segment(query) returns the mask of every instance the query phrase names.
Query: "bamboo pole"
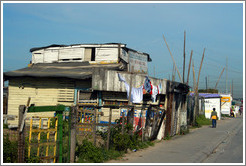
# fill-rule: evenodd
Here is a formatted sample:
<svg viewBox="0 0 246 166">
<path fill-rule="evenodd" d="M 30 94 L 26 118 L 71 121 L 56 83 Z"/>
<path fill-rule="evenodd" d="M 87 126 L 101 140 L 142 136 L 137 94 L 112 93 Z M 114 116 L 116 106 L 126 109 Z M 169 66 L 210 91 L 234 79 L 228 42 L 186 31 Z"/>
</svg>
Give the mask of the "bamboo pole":
<svg viewBox="0 0 246 166">
<path fill-rule="evenodd" d="M 196 89 L 197 87 L 196 91 L 198 91 L 199 82 L 200 74 L 201 70 L 204 57 L 205 51 L 205 47 L 203 53 L 203 54 L 200 66 L 198 76 L 197 85 Z"/>
<path fill-rule="evenodd" d="M 223 74 L 225 68 L 224 67 L 219 77 L 217 83 L 216 81 L 215 89 L 216 89 L 220 79 L 222 74 Z"/>
<path fill-rule="evenodd" d="M 190 67 L 193 53 L 193 50 L 191 50 L 191 52 L 189 64 L 188 72 L 187 79 L 187 83 L 186 83 L 188 86 L 189 81 Z"/>
<path fill-rule="evenodd" d="M 196 118 L 195 119 L 196 115 L 196 107 L 197 109 L 196 105 L 197 101 L 196 103 L 196 88 L 197 90 L 196 85 L 197 87 L 195 75 L 194 64 L 194 60 L 192 64 L 193 72 L 193 84 L 194 88 L 193 86 L 194 90 L 195 103 L 193 111 L 193 125 L 195 125 L 195 120 Z"/>
<path fill-rule="evenodd" d="M 170 54 L 173 61 L 176 69 L 178 73 L 181 83 L 182 81 L 182 79 L 179 71 L 176 65 L 175 61 L 171 52 L 165 38 L 163 34 L 163 38 L 165 42 Z"/>
<path fill-rule="evenodd" d="M 193 88 L 195 92 L 196 89 L 196 80 L 194 66 L 194 61 L 192 62 L 193 74 Z"/>
<path fill-rule="evenodd" d="M 185 42 L 186 36 L 186 32 L 184 30 L 184 48 L 183 57 L 184 55 L 183 64 L 183 82 L 184 84 L 185 71 Z"/>
</svg>

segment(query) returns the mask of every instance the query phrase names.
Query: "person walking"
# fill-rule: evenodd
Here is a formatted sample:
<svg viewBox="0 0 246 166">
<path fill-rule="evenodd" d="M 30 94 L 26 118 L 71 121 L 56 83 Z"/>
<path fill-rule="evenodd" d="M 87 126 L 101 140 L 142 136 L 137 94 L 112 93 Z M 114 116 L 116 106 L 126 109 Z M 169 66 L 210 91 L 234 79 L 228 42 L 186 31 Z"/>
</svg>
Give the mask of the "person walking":
<svg viewBox="0 0 246 166">
<path fill-rule="evenodd" d="M 212 128 L 216 128 L 217 112 L 215 110 L 217 109 L 213 108 L 213 111 L 211 113 L 212 124 Z"/>
</svg>

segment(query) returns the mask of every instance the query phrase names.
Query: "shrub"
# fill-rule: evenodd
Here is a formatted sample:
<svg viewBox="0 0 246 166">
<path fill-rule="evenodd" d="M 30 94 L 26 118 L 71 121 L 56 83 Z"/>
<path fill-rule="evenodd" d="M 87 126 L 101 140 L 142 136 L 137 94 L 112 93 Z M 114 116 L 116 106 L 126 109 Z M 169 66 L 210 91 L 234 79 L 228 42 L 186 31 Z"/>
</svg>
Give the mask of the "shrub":
<svg viewBox="0 0 246 166">
<path fill-rule="evenodd" d="M 17 162 L 18 154 L 18 142 L 16 141 L 10 141 L 9 136 L 9 134 L 8 134 L 3 137 L 3 162 L 6 163 L 15 163 Z"/>
<path fill-rule="evenodd" d="M 171 138 L 171 137 L 167 132 L 167 136 L 163 138 L 165 139 L 163 140 L 170 140 Z"/>
<path fill-rule="evenodd" d="M 99 148 L 95 146 L 89 141 L 86 139 L 84 139 L 81 145 L 76 146 L 76 156 L 80 157 L 79 158 L 78 162 L 81 163 L 88 163 L 93 162 L 98 163 L 103 162 L 104 158 L 104 154 L 102 150 L 102 149 Z"/>
<path fill-rule="evenodd" d="M 204 116 L 206 115 L 199 115 L 196 119 L 196 125 L 197 127 L 201 127 L 203 125 L 210 125 L 212 123 L 211 120 L 212 119 L 208 119 Z"/>
</svg>

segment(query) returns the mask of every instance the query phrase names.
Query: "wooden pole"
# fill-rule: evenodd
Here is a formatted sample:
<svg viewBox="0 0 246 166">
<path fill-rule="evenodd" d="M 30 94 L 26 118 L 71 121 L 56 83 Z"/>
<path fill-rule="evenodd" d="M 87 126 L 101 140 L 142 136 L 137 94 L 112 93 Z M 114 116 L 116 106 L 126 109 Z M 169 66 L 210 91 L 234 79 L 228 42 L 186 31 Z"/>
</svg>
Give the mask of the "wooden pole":
<svg viewBox="0 0 246 166">
<path fill-rule="evenodd" d="M 194 61 L 192 62 L 193 74 L 193 87 L 195 93 L 196 90 L 196 80 L 194 66 Z"/>
<path fill-rule="evenodd" d="M 187 79 L 187 83 L 186 83 L 188 86 L 189 81 L 190 67 L 193 53 L 193 50 L 191 50 L 191 52 L 189 64 L 188 72 Z"/>
<path fill-rule="evenodd" d="M 26 107 L 24 105 L 20 105 L 19 108 L 19 123 L 18 128 L 19 126 L 18 145 L 18 163 L 24 163 L 25 145 L 25 135 L 24 137 L 25 129 L 25 125 L 23 125 L 23 127 L 22 132 L 20 132 L 22 121 L 23 117 L 24 119 L 24 114 Z"/>
<path fill-rule="evenodd" d="M 129 92 L 128 105 L 131 105 L 131 99 L 132 85 L 132 73 L 130 73 L 130 88 Z"/>
<path fill-rule="evenodd" d="M 201 70 L 204 57 L 205 51 L 205 47 L 203 53 L 203 54 L 200 66 L 198 76 L 197 85 L 197 89 L 198 91 L 199 82 L 200 74 Z"/>
<path fill-rule="evenodd" d="M 232 81 L 232 99 L 233 97 L 233 79 Z"/>
<path fill-rule="evenodd" d="M 108 151 L 109 149 L 110 135 L 111 123 L 112 113 L 112 109 L 110 106 L 109 118 L 108 129 L 107 142 L 107 146 L 106 147 Z"/>
<path fill-rule="evenodd" d="M 197 90 L 196 86 L 197 86 L 196 82 L 195 73 L 194 66 L 194 62 L 192 63 L 193 73 L 193 84 L 194 88 L 193 86 L 194 90 L 194 94 L 195 102 L 193 112 L 193 117 L 192 115 L 193 119 L 193 123 L 192 121 L 193 125 L 195 125 L 196 113 L 196 107 L 197 109 L 196 104 L 197 104 L 196 99 L 196 92 L 197 94 L 196 88 Z"/>
<path fill-rule="evenodd" d="M 178 73 L 181 83 L 182 81 L 182 79 L 179 71 L 176 65 L 175 61 L 171 52 L 165 38 L 163 34 L 163 38 L 165 42 L 170 54 L 173 61 L 176 69 Z"/>
<path fill-rule="evenodd" d="M 93 128 L 93 143 L 96 147 L 96 124 L 97 120 L 96 122 L 97 117 L 96 119 L 97 115 L 97 110 L 98 109 L 94 108 L 94 115 Z"/>
<path fill-rule="evenodd" d="M 122 115 L 122 134 L 124 134 L 124 130 L 125 118 L 125 114 L 123 110 Z"/>
<path fill-rule="evenodd" d="M 220 79 L 223 73 L 225 68 L 224 67 L 219 77 L 217 83 L 216 81 L 215 89 L 216 89 Z"/>
<path fill-rule="evenodd" d="M 141 110 L 141 125 L 142 131 L 141 140 L 143 143 L 144 139 L 144 125 L 143 121 L 144 123 L 143 118 L 143 107 Z"/>
<path fill-rule="evenodd" d="M 28 108 L 29 107 L 31 98 L 29 96 L 27 103 L 27 104 L 24 111 L 21 121 L 20 128 L 19 132 L 22 132 L 24 125 L 27 112 Z"/>
<path fill-rule="evenodd" d="M 70 163 L 74 163 L 75 159 L 75 155 L 76 143 L 76 127 L 77 111 L 77 107 L 75 106 L 73 107 L 72 108 L 70 117 L 71 119 L 71 130 L 70 128 L 71 135 L 70 140 L 71 138 L 70 143 Z"/>
<path fill-rule="evenodd" d="M 185 71 L 185 42 L 186 36 L 186 32 L 184 30 L 184 50 L 183 57 L 184 55 L 183 64 L 183 82 L 184 84 Z"/>
<path fill-rule="evenodd" d="M 175 76 L 176 70 L 175 69 L 175 65 L 173 65 L 172 80 L 173 81 L 175 81 Z"/>
</svg>

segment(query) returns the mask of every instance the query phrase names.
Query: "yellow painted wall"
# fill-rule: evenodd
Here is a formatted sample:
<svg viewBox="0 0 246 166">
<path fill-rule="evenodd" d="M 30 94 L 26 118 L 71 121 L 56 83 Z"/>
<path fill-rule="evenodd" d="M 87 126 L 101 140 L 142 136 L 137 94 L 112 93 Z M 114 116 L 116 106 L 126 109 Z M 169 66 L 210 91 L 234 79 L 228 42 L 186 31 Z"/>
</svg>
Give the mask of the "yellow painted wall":
<svg viewBox="0 0 246 166">
<path fill-rule="evenodd" d="M 55 105 L 59 104 L 63 104 L 67 106 L 71 106 L 74 102 L 73 103 L 74 97 L 74 80 L 51 78 L 26 78 L 13 78 L 9 80 L 9 90 L 8 111 L 8 115 L 15 115 L 18 117 L 14 120 L 8 120 L 9 125 L 14 126 L 18 125 L 19 105 L 26 105 L 27 103 L 28 97 L 32 97 L 31 98 L 30 104 L 34 104 L 36 106 Z M 54 112 L 47 112 L 43 113 L 29 113 L 26 117 L 37 116 L 54 116 Z M 67 99 L 67 102 L 62 101 Z"/>
</svg>

